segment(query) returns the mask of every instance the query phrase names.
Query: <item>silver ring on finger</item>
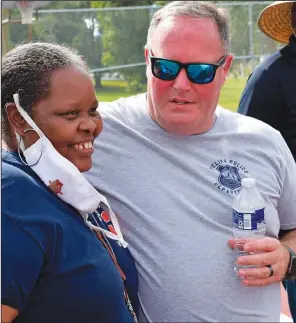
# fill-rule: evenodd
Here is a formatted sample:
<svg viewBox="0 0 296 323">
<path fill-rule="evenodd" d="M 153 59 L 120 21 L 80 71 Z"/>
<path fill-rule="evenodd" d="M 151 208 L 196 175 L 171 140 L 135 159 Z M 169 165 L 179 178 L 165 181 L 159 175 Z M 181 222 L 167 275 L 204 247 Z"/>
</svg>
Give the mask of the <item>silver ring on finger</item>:
<svg viewBox="0 0 296 323">
<path fill-rule="evenodd" d="M 270 277 L 274 275 L 274 271 L 271 265 L 266 265 L 266 266 L 269 270 L 269 276 L 267 277 Z"/>
</svg>

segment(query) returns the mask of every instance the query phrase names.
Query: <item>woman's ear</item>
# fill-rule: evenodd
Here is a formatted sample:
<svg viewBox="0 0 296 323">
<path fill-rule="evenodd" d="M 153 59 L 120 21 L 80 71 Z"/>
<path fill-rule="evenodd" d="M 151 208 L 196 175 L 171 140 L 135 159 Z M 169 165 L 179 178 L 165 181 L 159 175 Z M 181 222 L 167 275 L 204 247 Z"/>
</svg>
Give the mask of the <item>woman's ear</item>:
<svg viewBox="0 0 296 323">
<path fill-rule="evenodd" d="M 6 109 L 7 116 L 12 128 L 16 131 L 19 135 L 24 136 L 24 130 L 30 127 L 23 117 L 21 115 L 17 109 L 16 105 L 13 103 L 6 103 L 5 107 Z"/>
</svg>

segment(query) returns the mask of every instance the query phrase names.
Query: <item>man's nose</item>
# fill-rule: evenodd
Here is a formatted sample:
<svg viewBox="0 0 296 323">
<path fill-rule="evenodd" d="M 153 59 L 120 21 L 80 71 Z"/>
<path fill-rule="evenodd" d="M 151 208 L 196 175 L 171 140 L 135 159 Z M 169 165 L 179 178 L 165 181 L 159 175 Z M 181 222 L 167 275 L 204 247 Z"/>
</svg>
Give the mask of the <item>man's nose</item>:
<svg viewBox="0 0 296 323">
<path fill-rule="evenodd" d="M 192 85 L 190 81 L 187 76 L 185 69 L 181 69 L 180 73 L 174 81 L 174 88 L 179 92 L 184 92 L 189 91 Z"/>
</svg>

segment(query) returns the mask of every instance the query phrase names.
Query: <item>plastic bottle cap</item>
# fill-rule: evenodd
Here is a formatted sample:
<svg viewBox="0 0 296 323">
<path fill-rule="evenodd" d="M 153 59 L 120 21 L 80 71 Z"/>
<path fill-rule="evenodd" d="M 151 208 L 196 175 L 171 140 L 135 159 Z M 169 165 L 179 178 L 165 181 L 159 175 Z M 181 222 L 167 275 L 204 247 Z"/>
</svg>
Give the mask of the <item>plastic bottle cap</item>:
<svg viewBox="0 0 296 323">
<path fill-rule="evenodd" d="M 244 178 L 241 183 L 243 187 L 254 187 L 256 183 L 256 180 L 253 178 Z"/>
</svg>

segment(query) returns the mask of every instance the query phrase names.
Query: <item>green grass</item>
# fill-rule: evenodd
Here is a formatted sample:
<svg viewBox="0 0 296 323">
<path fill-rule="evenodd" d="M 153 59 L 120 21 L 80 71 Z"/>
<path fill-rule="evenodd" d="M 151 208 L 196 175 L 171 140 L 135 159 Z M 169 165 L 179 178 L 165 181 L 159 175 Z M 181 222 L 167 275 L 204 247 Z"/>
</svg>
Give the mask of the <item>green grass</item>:
<svg viewBox="0 0 296 323">
<path fill-rule="evenodd" d="M 235 78 L 231 77 L 232 78 L 228 78 L 223 88 L 222 89 L 219 104 L 226 108 L 236 112 L 240 97 L 246 82 L 246 79 L 239 78 Z M 102 81 L 103 88 L 96 92 L 100 102 L 107 102 L 115 100 L 121 97 L 127 97 L 131 95 L 136 94 L 136 92 L 131 92 L 126 90 L 127 83 L 123 81 Z"/>
<path fill-rule="evenodd" d="M 219 103 L 222 106 L 233 111 L 236 111 L 238 107 L 239 102 L 241 95 L 246 83 L 247 79 L 241 78 L 235 78 L 231 77 L 233 78 L 228 78 L 223 87 L 221 93 Z"/>
<path fill-rule="evenodd" d="M 109 102 L 117 99 L 121 97 L 127 97 L 131 95 L 136 94 L 136 92 L 127 91 L 126 86 L 127 88 L 127 83 L 124 81 L 111 80 L 113 81 L 102 81 L 103 88 L 97 91 L 97 95 L 100 102 Z"/>
</svg>

